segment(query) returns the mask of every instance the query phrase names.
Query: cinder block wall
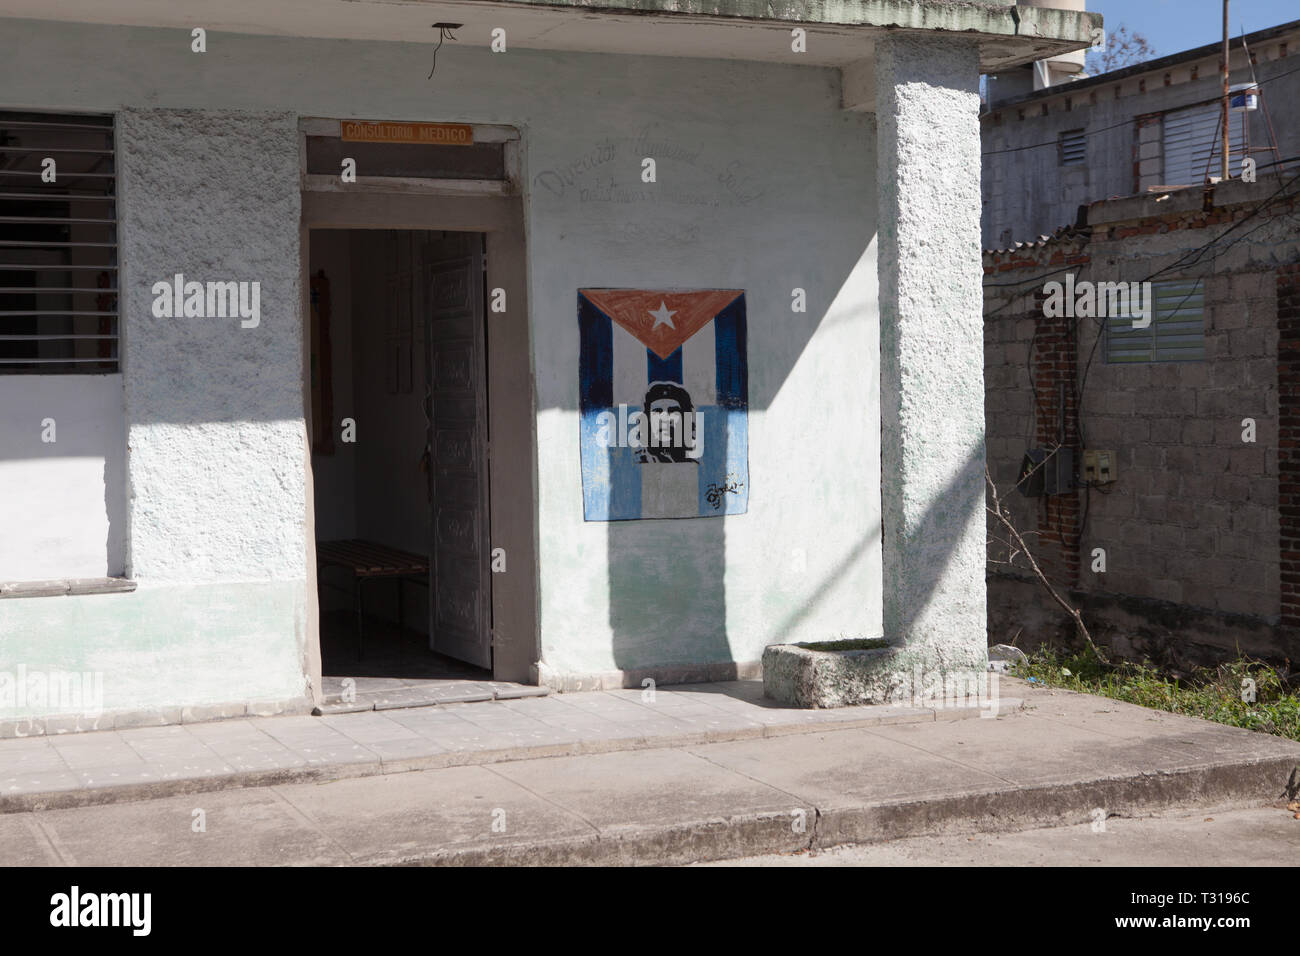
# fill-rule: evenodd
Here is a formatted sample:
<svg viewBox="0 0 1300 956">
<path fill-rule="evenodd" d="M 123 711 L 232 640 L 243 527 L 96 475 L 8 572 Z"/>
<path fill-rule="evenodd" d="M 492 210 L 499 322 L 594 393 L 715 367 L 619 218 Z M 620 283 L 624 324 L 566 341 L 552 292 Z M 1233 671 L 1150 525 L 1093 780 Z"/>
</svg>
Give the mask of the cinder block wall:
<svg viewBox="0 0 1300 956">
<path fill-rule="evenodd" d="M 1224 205 L 1203 209 L 1199 190 L 1159 202 L 1146 197 L 1092 206 L 1090 229 L 986 257 L 986 412 L 990 470 L 1046 571 L 1092 610 L 1094 623 L 1132 653 L 1152 653 L 1170 645 L 1193 657 L 1235 648 L 1272 657 L 1295 652 L 1288 627 L 1300 622 L 1300 460 L 1279 470 L 1279 441 L 1300 443 L 1300 417 L 1286 403 L 1300 400 L 1300 363 L 1291 365 L 1297 298 L 1300 242 L 1291 223 L 1297 201 L 1293 190 L 1258 215 L 1254 211 L 1279 188 L 1276 180 L 1253 187 L 1238 183 L 1222 191 Z M 1043 317 L 1043 284 L 1068 272 L 1081 282 L 1204 279 L 1205 361 L 1110 365 L 1097 320 Z M 1118 481 L 1051 499 L 1024 499 L 1012 489 L 1026 448 L 1053 446 L 1061 426 L 1060 384 L 1065 384 L 1064 423 L 1068 446 L 1115 451 Z M 1061 630 L 1060 622 L 1039 590 L 990 580 L 990 638 L 1003 641 L 1028 623 L 1030 632 Z M 1004 550 L 990 547 L 990 572 L 999 576 Z M 1254 419 L 1255 441 L 1243 441 L 1243 419 Z M 1105 573 L 1093 570 L 1096 548 L 1105 550 Z M 1027 614 L 1025 600 L 1039 607 Z"/>
<path fill-rule="evenodd" d="M 1117 451 L 1119 478 L 1107 491 L 1089 490 L 1089 519 L 1081 541 L 1085 557 L 1081 583 L 1086 587 L 1278 620 L 1276 370 L 1275 299 L 1271 272 L 1207 276 L 1204 286 L 1205 362 L 1107 365 L 1100 354 L 1094 362 L 1083 397 L 1085 435 L 1089 446 Z M 1087 559 L 1095 547 L 1106 549 L 1107 573 L 1094 574 Z M 1093 349 L 1095 326 L 1081 328 L 1080 353 Z M 1255 443 L 1242 442 L 1244 418 L 1255 420 Z M 1090 273 L 1105 275 L 1104 263 L 1119 256 L 1103 256 L 1094 263 Z"/>
</svg>

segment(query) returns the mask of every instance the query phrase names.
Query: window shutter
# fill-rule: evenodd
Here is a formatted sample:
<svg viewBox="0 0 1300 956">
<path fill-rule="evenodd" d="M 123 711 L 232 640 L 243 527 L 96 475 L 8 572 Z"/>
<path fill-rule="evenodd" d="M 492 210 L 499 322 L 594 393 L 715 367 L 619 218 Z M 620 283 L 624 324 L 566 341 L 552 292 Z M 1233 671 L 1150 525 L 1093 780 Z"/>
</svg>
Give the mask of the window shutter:
<svg viewBox="0 0 1300 956">
<path fill-rule="evenodd" d="M 1076 129 L 1060 133 L 1060 164 L 1064 166 L 1074 166 L 1086 164 L 1086 141 L 1084 129 Z"/>
<path fill-rule="evenodd" d="M 1153 306 L 1151 323 L 1146 329 L 1133 329 L 1130 316 L 1106 317 L 1106 360 L 1108 364 L 1198 361 L 1204 360 L 1204 295 L 1201 280 L 1152 283 Z"/>
<path fill-rule="evenodd" d="M 1164 173 L 1162 185 L 1201 185 L 1208 175 L 1217 177 L 1220 173 L 1219 163 L 1211 159 L 1220 153 L 1221 132 L 1220 127 L 1221 105 L 1216 103 L 1168 112 L 1163 116 L 1163 141 Z M 1230 114 L 1230 169 L 1235 176 L 1243 151 L 1242 114 Z"/>
</svg>

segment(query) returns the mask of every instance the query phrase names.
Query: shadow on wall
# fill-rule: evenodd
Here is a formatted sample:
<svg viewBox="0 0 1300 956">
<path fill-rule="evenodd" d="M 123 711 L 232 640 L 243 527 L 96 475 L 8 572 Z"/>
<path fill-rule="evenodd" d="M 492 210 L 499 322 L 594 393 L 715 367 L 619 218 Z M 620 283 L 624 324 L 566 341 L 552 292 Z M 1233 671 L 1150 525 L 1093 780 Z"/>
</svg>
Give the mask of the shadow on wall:
<svg viewBox="0 0 1300 956">
<path fill-rule="evenodd" d="M 961 517 L 952 513 L 948 505 L 960 489 L 969 487 L 974 471 L 982 471 L 985 459 L 983 444 L 967 453 L 964 461 L 955 464 L 943 489 L 932 501 L 914 535 L 920 537 L 933 537 L 941 533 L 946 537 L 949 523 Z M 785 634 L 795 630 L 821 600 L 840 582 L 842 574 L 867 555 L 871 547 L 879 541 L 881 528 L 877 524 L 870 534 L 863 537 L 835 563 L 833 571 L 824 577 L 810 593 L 805 604 L 783 619 L 776 629 L 776 634 Z M 953 552 L 949 550 L 942 555 L 945 562 L 945 568 L 932 568 L 923 576 L 912 574 L 909 579 L 921 584 L 920 589 L 907 595 L 900 608 L 901 616 L 894 628 L 905 633 L 913 627 L 929 608 L 934 598 L 934 586 L 941 579 Z M 885 631 L 886 639 L 897 639 L 898 634 Z"/>
<path fill-rule="evenodd" d="M 809 380 L 788 381 L 814 335 L 826 324 L 829 307 L 805 315 L 789 314 L 787 290 L 780 305 L 755 307 L 755 294 L 741 290 L 738 300 L 713 315 L 700 334 L 664 359 L 644 347 L 638 391 L 620 387 L 598 405 L 623 404 L 645 416 L 648 433 L 654 433 L 653 413 L 661 409 L 695 412 L 698 459 L 669 461 L 661 454 L 638 462 L 633 448 L 609 448 L 602 464 L 610 491 L 609 511 L 629 520 L 607 521 L 609 617 L 614 665 L 623 672 L 708 666 L 712 679 L 734 679 L 739 665 L 759 659 L 753 633 L 744 648 L 737 645 L 727 601 L 727 515 L 740 522 L 780 522 L 780 539 L 805 542 L 809 551 L 822 545 L 805 527 L 799 509 L 823 509 L 819 521 L 835 507 L 823 494 L 843 460 L 843 451 L 823 441 L 832 418 L 847 429 L 880 428 L 878 415 L 865 422 L 851 410 L 834 408 L 834 383 L 818 394 L 808 394 Z M 748 630 L 768 607 L 792 607 L 775 627 L 760 618 L 761 632 L 778 640 L 817 610 L 816 603 L 846 581 L 843 573 L 880 546 L 878 523 L 845 556 L 823 581 L 797 583 L 782 600 L 760 593 L 742 615 Z M 866 255 L 875 233 L 866 216 L 854 224 L 855 240 L 810 251 L 819 258 L 818 283 L 804 280 L 808 302 L 833 303 Z M 785 399 L 797 403 L 806 422 L 764 439 L 778 447 L 757 448 L 750 446 L 750 411 L 767 412 L 783 386 L 803 391 Z M 750 577 L 782 590 L 786 553 L 751 556 L 764 569 Z M 789 475 L 796 489 L 754 489 L 761 502 L 750 498 L 752 475 Z M 684 315 L 689 303 L 678 300 L 667 304 Z M 630 377 L 621 369 L 607 373 L 613 379 Z M 782 511 L 790 501 L 800 502 L 789 514 Z M 878 358 L 871 354 L 862 364 L 874 366 Z M 878 499 L 863 506 L 878 510 Z M 584 435 L 592 422 L 584 415 Z M 868 596 L 862 595 L 864 621 Z"/>
<path fill-rule="evenodd" d="M 108 375 L 0 376 L 0 514 L 0 581 L 31 581 L 86 577 L 120 576 L 124 573 L 126 532 L 125 441 L 122 376 Z"/>
<path fill-rule="evenodd" d="M 721 519 L 670 519 L 608 522 L 611 625 L 616 665 L 625 672 L 657 667 L 713 665 L 709 674 L 714 680 L 739 677 L 738 663 L 747 663 L 752 651 L 738 658 L 729 636 L 726 596 L 726 532 Z M 977 514 L 962 513 L 963 490 L 978 482 L 986 461 L 983 441 L 968 450 L 952 449 L 945 485 L 932 497 L 904 547 L 910 556 L 925 553 L 925 543 L 950 540 L 953 527 L 984 526 L 982 506 Z M 744 428 L 709 428 L 704 431 L 715 446 L 696 463 L 646 462 L 628 467 L 628 449 L 612 449 L 607 453 L 610 474 L 631 472 L 642 510 L 671 507 L 674 502 L 646 500 L 651 488 L 671 486 L 653 472 L 682 470 L 688 487 L 717 488 L 716 476 L 691 475 L 708 461 L 726 461 L 724 484 L 735 479 L 735 444 L 747 442 Z M 903 584 L 900 593 L 884 597 L 896 610 L 886 620 L 886 637 L 895 641 L 910 633 L 927 634 L 924 622 L 955 552 L 949 547 L 931 548 L 926 566 L 897 569 Z M 880 542 L 879 522 L 832 565 L 832 570 L 802 592 L 801 603 L 769 631 L 772 643 L 789 639 Z M 758 555 L 773 576 L 781 574 L 780 555 Z M 649 398 L 657 392 L 652 384 L 643 411 L 653 431 Z M 610 482 L 615 496 L 628 493 L 617 479 Z M 698 513 L 707 515 L 710 504 L 703 494 Z M 825 640 L 858 634 L 825 634 Z M 705 407 L 702 415 L 717 414 L 717 408 Z M 687 538 L 682 525 L 689 521 L 691 534 Z M 880 494 L 874 487 L 865 493 Z"/>
</svg>

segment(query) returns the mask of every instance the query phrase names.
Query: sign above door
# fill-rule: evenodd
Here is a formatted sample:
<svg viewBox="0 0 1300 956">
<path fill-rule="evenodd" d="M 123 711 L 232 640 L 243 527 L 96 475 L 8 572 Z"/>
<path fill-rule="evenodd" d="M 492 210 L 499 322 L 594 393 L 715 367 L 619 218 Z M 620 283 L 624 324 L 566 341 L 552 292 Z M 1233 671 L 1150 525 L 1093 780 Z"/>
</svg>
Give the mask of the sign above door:
<svg viewBox="0 0 1300 956">
<path fill-rule="evenodd" d="M 474 130 L 471 124 L 341 121 L 341 140 L 350 142 L 395 143 L 454 146 L 469 146 L 474 144 Z"/>
</svg>

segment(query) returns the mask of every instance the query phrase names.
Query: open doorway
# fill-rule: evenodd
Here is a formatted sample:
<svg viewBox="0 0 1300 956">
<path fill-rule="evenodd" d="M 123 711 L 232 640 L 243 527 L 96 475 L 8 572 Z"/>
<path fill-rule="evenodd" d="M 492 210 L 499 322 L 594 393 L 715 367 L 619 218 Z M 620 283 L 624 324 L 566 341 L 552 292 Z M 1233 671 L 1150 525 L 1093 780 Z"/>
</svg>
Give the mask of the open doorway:
<svg viewBox="0 0 1300 956">
<path fill-rule="evenodd" d="M 346 678 L 358 679 L 357 689 L 491 679 L 493 665 L 488 537 L 488 390 L 485 333 L 485 238 L 482 233 L 401 229 L 312 229 L 309 234 L 311 434 L 322 684 L 327 699 L 338 695 Z"/>
</svg>

